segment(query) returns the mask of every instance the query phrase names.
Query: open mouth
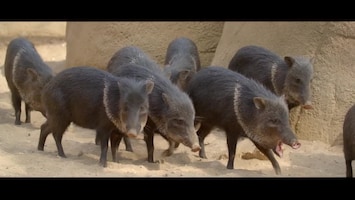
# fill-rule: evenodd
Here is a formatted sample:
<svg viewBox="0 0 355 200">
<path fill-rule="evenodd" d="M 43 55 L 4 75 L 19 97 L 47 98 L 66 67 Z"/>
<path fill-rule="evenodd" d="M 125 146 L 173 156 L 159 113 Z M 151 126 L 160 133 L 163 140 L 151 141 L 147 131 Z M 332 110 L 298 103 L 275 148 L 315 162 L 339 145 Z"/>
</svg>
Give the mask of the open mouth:
<svg viewBox="0 0 355 200">
<path fill-rule="evenodd" d="M 274 150 L 275 154 L 281 158 L 283 155 L 283 150 L 282 145 L 283 145 L 282 141 L 279 141 L 276 146 Z"/>
</svg>

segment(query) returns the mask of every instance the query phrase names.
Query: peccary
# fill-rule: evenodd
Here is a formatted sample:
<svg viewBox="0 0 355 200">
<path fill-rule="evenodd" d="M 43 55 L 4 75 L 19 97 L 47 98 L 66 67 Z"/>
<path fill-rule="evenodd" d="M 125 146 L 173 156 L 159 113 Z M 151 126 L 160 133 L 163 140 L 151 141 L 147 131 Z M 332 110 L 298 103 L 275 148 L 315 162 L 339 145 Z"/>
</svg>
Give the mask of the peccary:
<svg viewBox="0 0 355 200">
<path fill-rule="evenodd" d="M 155 85 L 152 92 L 149 96 L 149 115 L 146 127 L 144 127 L 145 139 L 147 145 L 148 155 L 148 162 L 154 162 L 153 156 L 154 148 L 153 142 L 154 132 L 160 133 L 169 143 L 169 149 L 163 152 L 164 155 L 171 155 L 175 142 L 184 144 L 185 146 L 190 147 L 192 151 L 198 151 L 200 148 L 194 125 L 195 110 L 191 101 L 187 94 L 182 91 L 167 78 L 159 67 L 151 61 L 150 57 L 139 48 L 135 46 L 128 46 L 122 48 L 115 53 L 111 59 L 107 67 L 108 71 L 117 76 L 122 77 L 128 77 L 140 80 L 152 79 L 154 81 Z M 126 64 L 119 65 L 121 58 L 129 54 L 130 56 L 128 60 L 134 61 Z M 145 62 L 144 60 L 148 60 L 150 62 Z M 149 63 L 147 64 L 139 64 L 141 63 Z"/>
<path fill-rule="evenodd" d="M 164 63 L 165 66 L 164 69 L 165 74 L 169 77 L 171 81 L 184 91 L 188 82 L 195 73 L 197 71 L 201 69 L 199 54 L 198 49 L 195 43 L 191 39 L 184 37 L 179 37 L 170 42 L 168 46 Z"/>
<path fill-rule="evenodd" d="M 55 140 L 59 156 L 66 157 L 61 143 L 63 134 L 71 122 L 81 127 L 91 129 L 95 129 L 100 138 L 101 148 L 100 163 L 103 167 L 107 167 L 107 155 L 108 141 L 113 132 L 117 134 L 124 134 L 130 137 L 136 137 L 143 129 L 147 121 L 149 108 L 148 96 L 154 88 L 154 84 L 151 80 L 139 81 L 122 77 L 118 78 L 107 72 L 93 67 L 85 66 L 70 68 L 62 71 L 55 76 L 45 87 L 42 94 L 42 100 L 46 110 L 47 120 L 41 127 L 38 149 L 43 151 L 45 142 L 48 134 L 52 133 Z M 114 155 L 113 160 L 117 161 Z"/>
<path fill-rule="evenodd" d="M 247 77 L 252 78 L 260 82 L 270 90 L 278 95 L 284 94 L 288 105 L 289 110 L 300 105 L 306 109 L 312 109 L 311 100 L 311 93 L 310 84 L 313 77 L 313 66 L 312 64 L 313 60 L 306 57 L 300 56 L 295 57 L 287 56 L 283 59 L 272 51 L 260 46 L 251 45 L 249 46 L 245 46 L 239 49 L 230 61 L 228 68 L 242 74 Z"/>
<path fill-rule="evenodd" d="M 129 46 L 121 49 L 116 52 L 109 61 L 108 65 L 107 66 L 107 71 L 111 72 L 111 71 L 115 69 L 110 69 L 114 66 L 121 66 L 127 64 L 137 64 L 143 66 L 153 67 L 157 67 L 159 68 L 157 63 L 146 54 L 139 48 L 137 48 L 134 46 Z M 125 136 L 123 137 L 126 148 L 126 151 L 134 152 L 129 138 Z M 96 135 L 95 142 L 97 144 L 99 144 L 100 140 L 101 139 L 97 136 Z M 120 142 L 118 142 L 116 146 L 115 151 L 116 151 Z M 113 141 L 116 142 L 118 141 Z"/>
<path fill-rule="evenodd" d="M 46 115 L 40 99 L 42 89 L 52 78 L 54 75 L 51 68 L 43 61 L 32 42 L 25 38 L 20 37 L 12 40 L 8 45 L 4 64 L 5 76 L 11 95 L 12 104 L 15 111 L 15 125 L 21 125 L 20 115 L 21 117 L 21 102 L 24 100 L 26 116 L 25 122 L 30 124 L 31 120 L 30 112 L 33 110 L 41 112 L 44 117 Z"/>
<path fill-rule="evenodd" d="M 346 166 L 346 176 L 347 178 L 351 178 L 353 177 L 352 166 L 352 162 L 355 158 L 355 109 L 355 105 L 354 105 L 347 111 L 343 124 L 343 150 Z"/>
<path fill-rule="evenodd" d="M 147 54 L 140 48 L 136 46 L 132 45 L 128 46 L 127 46 L 120 49 L 116 52 L 114 54 L 109 61 L 107 67 L 107 71 L 110 72 L 114 71 L 119 67 L 128 64 L 134 64 L 147 67 L 154 70 L 161 70 L 158 64 Z"/>
<path fill-rule="evenodd" d="M 210 66 L 202 69 L 196 73 L 189 83 L 186 91 L 193 101 L 196 113 L 200 120 L 201 126 L 197 132 L 201 149 L 198 156 L 207 159 L 204 146 L 204 140 L 214 127 L 220 128 L 226 132 L 229 160 L 228 158 L 227 169 L 233 169 L 236 149 L 238 139 L 242 137 L 248 137 L 255 145 L 271 162 L 276 174 L 280 174 L 281 170 L 279 165 L 272 152 L 281 157 L 283 153 L 282 144 L 284 143 L 289 145 L 295 149 L 299 148 L 300 144 L 290 128 L 289 121 L 289 112 L 283 96 L 278 96 L 268 90 L 261 84 L 238 73 L 222 67 L 216 66 Z"/>
</svg>

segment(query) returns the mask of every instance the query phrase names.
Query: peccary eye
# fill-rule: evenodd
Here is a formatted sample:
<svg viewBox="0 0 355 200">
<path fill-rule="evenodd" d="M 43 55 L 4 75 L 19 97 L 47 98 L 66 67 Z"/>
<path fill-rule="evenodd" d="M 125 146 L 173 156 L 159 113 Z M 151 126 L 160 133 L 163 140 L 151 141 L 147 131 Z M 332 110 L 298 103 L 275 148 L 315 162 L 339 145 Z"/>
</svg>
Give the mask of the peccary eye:
<svg viewBox="0 0 355 200">
<path fill-rule="evenodd" d="M 140 108 L 140 115 L 146 115 L 147 113 L 147 108 L 143 106 Z"/>
<path fill-rule="evenodd" d="M 299 78 L 296 78 L 295 81 L 295 83 L 299 84 L 301 81 Z"/>
<path fill-rule="evenodd" d="M 140 109 L 141 112 L 146 112 L 146 110 L 147 110 L 145 106 L 141 106 Z"/>
<path fill-rule="evenodd" d="M 183 125 L 184 124 L 184 120 L 180 119 L 175 119 L 174 122 L 176 125 Z"/>
<path fill-rule="evenodd" d="M 270 119 L 269 122 L 270 124 L 275 125 L 280 123 L 281 122 L 277 119 Z"/>
</svg>

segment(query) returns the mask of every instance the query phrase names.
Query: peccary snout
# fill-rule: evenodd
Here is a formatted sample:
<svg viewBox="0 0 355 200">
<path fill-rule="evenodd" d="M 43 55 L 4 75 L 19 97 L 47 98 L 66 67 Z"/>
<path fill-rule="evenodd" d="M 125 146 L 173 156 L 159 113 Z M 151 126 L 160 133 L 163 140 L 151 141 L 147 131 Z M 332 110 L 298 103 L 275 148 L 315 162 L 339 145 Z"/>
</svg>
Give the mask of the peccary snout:
<svg viewBox="0 0 355 200">
<path fill-rule="evenodd" d="M 302 104 L 302 108 L 307 109 L 313 109 L 313 107 L 311 101 L 307 101 L 303 106 Z"/>
<path fill-rule="evenodd" d="M 285 144 L 289 145 L 292 149 L 296 149 L 300 148 L 301 144 L 295 137 L 294 139 L 292 139 L 288 141 L 284 141 L 285 143 Z M 281 141 L 279 141 L 275 148 L 273 150 L 274 153 L 281 158 L 283 155 L 283 147 L 282 149 L 283 142 Z"/>
</svg>

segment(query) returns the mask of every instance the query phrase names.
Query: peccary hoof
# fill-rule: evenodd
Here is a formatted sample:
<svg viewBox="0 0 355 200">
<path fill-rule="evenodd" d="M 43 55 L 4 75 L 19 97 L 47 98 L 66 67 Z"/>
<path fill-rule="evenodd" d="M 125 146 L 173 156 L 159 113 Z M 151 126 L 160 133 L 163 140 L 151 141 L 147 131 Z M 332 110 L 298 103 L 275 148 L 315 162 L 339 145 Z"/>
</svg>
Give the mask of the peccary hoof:
<svg viewBox="0 0 355 200">
<path fill-rule="evenodd" d="M 234 166 L 232 165 L 227 165 L 227 167 L 225 168 L 230 169 L 234 169 Z"/>
<path fill-rule="evenodd" d="M 107 167 L 107 163 L 102 164 L 101 162 L 100 165 L 101 166 L 105 168 Z"/>
<path fill-rule="evenodd" d="M 126 151 L 130 152 L 134 152 L 133 151 L 132 147 L 126 147 Z"/>
<path fill-rule="evenodd" d="M 279 169 L 275 169 L 276 176 L 277 175 L 281 175 L 281 170 Z"/>
<path fill-rule="evenodd" d="M 15 123 L 13 124 L 17 125 L 21 125 L 21 121 L 19 120 L 15 120 Z"/>
<path fill-rule="evenodd" d="M 173 147 L 178 148 L 180 144 L 181 143 L 175 143 L 175 146 Z"/>
<path fill-rule="evenodd" d="M 162 154 L 162 156 L 167 157 L 172 155 L 173 153 L 173 151 L 169 149 L 165 150 Z"/>
<path fill-rule="evenodd" d="M 202 158 L 207 159 L 207 157 L 205 153 L 202 153 L 202 151 L 199 152 L 199 157 Z"/>
<path fill-rule="evenodd" d="M 105 168 L 107 167 L 107 162 L 105 161 L 101 161 L 100 160 L 99 165 Z"/>
</svg>

